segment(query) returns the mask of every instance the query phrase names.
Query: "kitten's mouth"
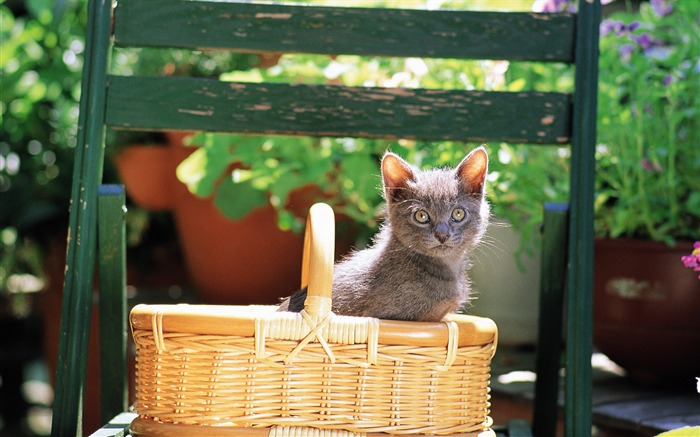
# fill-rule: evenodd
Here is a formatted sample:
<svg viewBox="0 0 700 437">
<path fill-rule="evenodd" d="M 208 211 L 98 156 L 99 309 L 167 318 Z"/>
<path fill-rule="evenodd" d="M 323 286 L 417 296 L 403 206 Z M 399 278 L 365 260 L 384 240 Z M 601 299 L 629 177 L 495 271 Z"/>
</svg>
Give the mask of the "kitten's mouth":
<svg viewBox="0 0 700 437">
<path fill-rule="evenodd" d="M 446 243 L 439 243 L 430 247 L 429 249 L 434 252 L 438 254 L 446 254 L 450 253 L 454 250 L 454 246 L 452 244 Z"/>
</svg>

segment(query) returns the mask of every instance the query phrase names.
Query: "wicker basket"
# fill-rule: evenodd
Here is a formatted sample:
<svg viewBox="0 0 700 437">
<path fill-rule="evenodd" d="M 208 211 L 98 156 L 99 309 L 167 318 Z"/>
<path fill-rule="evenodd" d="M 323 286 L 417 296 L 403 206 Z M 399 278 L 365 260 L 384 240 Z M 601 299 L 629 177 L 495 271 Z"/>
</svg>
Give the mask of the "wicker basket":
<svg viewBox="0 0 700 437">
<path fill-rule="evenodd" d="M 271 306 L 140 305 L 133 309 L 130 316 L 137 357 L 135 411 L 140 415 L 132 424 L 132 435 L 208 435 L 340 436 L 404 434 L 440 434 L 474 436 L 491 436 L 489 412 L 489 379 L 490 363 L 496 347 L 496 326 L 490 319 L 452 314 L 444 322 L 430 323 L 392 321 L 369 318 L 336 316 L 331 311 L 334 226 L 332 209 L 325 204 L 312 206 L 307 224 L 301 284 L 308 284 L 308 296 L 302 313 L 278 312 Z"/>
</svg>

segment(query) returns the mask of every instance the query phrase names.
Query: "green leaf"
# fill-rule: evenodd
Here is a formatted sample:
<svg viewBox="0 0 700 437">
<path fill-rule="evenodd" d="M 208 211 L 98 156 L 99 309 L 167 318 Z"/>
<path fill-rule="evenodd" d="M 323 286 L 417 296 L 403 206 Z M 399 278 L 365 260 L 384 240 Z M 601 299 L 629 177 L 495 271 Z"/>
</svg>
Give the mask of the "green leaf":
<svg viewBox="0 0 700 437">
<path fill-rule="evenodd" d="M 52 12 L 52 8 L 53 2 L 49 0 L 26 0 L 26 6 L 30 13 L 35 17 L 43 24 L 49 24 L 53 16 Z"/>
<path fill-rule="evenodd" d="M 518 79 L 511 81 L 507 86 L 508 91 L 516 92 L 518 91 L 522 91 L 525 87 L 527 82 L 524 78 L 518 78 Z"/>
<path fill-rule="evenodd" d="M 211 194 L 216 176 L 217 178 L 219 173 L 207 172 L 207 155 L 205 149 L 199 149 L 194 152 L 187 158 L 179 164 L 176 170 L 176 176 L 182 182 L 187 185 L 188 189 L 194 194 L 205 197 Z"/>
<path fill-rule="evenodd" d="M 290 172 L 283 175 L 278 179 L 273 182 L 270 186 L 270 191 L 276 205 L 280 209 L 286 205 L 288 198 L 290 192 L 302 186 L 300 177 L 295 173 Z"/>
<path fill-rule="evenodd" d="M 190 191 L 197 196 L 204 197 L 210 196 L 215 187 L 218 180 L 224 175 L 230 164 L 234 161 L 234 157 L 229 153 L 227 147 L 209 148 L 204 147 L 196 150 L 177 167 L 176 172 L 177 177 L 181 182 L 185 183 Z"/>
<path fill-rule="evenodd" d="M 277 211 L 278 215 L 278 227 L 282 230 L 287 231 L 291 231 L 299 233 L 303 231 L 305 222 L 302 218 L 297 217 L 289 211 L 283 209 Z"/>
<path fill-rule="evenodd" d="M 700 217 L 700 192 L 694 192 L 690 194 L 690 195 L 687 201 L 686 206 L 689 212 L 694 215 Z"/>
<path fill-rule="evenodd" d="M 242 82 L 260 83 L 264 80 L 261 74 L 259 69 L 252 69 L 248 71 L 235 71 L 222 74 L 219 78 L 223 81 Z"/>
<path fill-rule="evenodd" d="M 243 218 L 254 209 L 268 203 L 266 194 L 254 188 L 248 183 L 234 183 L 230 178 L 226 178 L 218 187 L 214 200 L 215 204 L 225 216 L 234 220 Z"/>
</svg>

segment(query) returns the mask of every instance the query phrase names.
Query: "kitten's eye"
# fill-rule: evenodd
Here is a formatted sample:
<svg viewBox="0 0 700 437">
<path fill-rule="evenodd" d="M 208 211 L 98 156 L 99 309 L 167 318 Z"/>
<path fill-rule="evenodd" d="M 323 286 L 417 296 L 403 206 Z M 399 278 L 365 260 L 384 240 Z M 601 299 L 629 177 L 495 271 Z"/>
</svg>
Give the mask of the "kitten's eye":
<svg viewBox="0 0 700 437">
<path fill-rule="evenodd" d="M 466 214 L 465 210 L 462 208 L 456 208 L 452 213 L 452 219 L 457 222 L 461 221 L 465 218 Z"/>
<path fill-rule="evenodd" d="M 428 213 L 424 210 L 418 210 L 414 215 L 414 219 L 419 223 L 424 224 L 430 221 L 430 217 Z"/>
</svg>

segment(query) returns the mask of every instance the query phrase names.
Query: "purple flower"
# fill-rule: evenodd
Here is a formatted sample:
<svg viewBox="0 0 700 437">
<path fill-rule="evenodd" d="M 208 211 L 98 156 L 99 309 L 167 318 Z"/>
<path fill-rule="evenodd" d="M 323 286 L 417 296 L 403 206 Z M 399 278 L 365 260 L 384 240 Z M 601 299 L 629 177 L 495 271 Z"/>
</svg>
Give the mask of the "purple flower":
<svg viewBox="0 0 700 437">
<path fill-rule="evenodd" d="M 690 268 L 694 268 L 698 266 L 698 262 L 697 258 L 691 255 L 686 255 L 688 256 L 682 256 L 681 259 L 685 266 L 686 267 Z"/>
<path fill-rule="evenodd" d="M 670 14 L 673 10 L 673 6 L 666 1 L 668 0 L 650 0 L 651 7 L 655 15 L 662 17 Z"/>
<path fill-rule="evenodd" d="M 634 45 L 632 44 L 624 44 L 619 47 L 619 53 L 620 59 L 624 62 L 628 62 L 631 58 L 632 53 L 634 50 Z"/>
<path fill-rule="evenodd" d="M 696 272 L 700 272 L 700 241 L 696 241 L 694 244 L 694 249 L 690 255 L 680 257 L 682 261 L 686 267 L 691 268 Z M 700 276 L 697 277 L 700 279 Z"/>
<path fill-rule="evenodd" d="M 618 22 L 615 20 L 610 19 L 606 19 L 601 22 L 601 23 L 599 27 L 600 36 L 606 36 L 612 32 L 615 31 L 616 25 Z"/>
<path fill-rule="evenodd" d="M 553 13 L 567 10 L 568 0 L 535 0 L 531 11 L 536 12 Z"/>
<path fill-rule="evenodd" d="M 663 80 L 663 84 L 666 88 L 667 87 L 671 84 L 673 80 L 673 76 L 670 75 L 670 74 L 666 74 Z"/>
<path fill-rule="evenodd" d="M 617 37 L 624 36 L 637 29 L 640 25 L 639 21 L 634 21 L 628 25 L 621 21 L 610 19 L 606 19 L 601 22 L 600 28 L 600 32 L 601 36 L 605 36 L 614 31 Z"/>
<path fill-rule="evenodd" d="M 623 22 L 619 21 L 615 23 L 614 30 L 616 34 L 618 37 L 626 35 L 628 32 L 627 26 Z"/>
<path fill-rule="evenodd" d="M 627 28 L 628 31 L 631 32 L 635 30 L 640 27 L 640 22 L 636 21 L 634 21 L 628 25 Z"/>
<path fill-rule="evenodd" d="M 644 33 L 640 35 L 635 35 L 630 38 L 635 41 L 645 52 L 649 51 L 652 48 L 659 45 L 659 41 L 652 38 L 649 33 Z"/>
</svg>

